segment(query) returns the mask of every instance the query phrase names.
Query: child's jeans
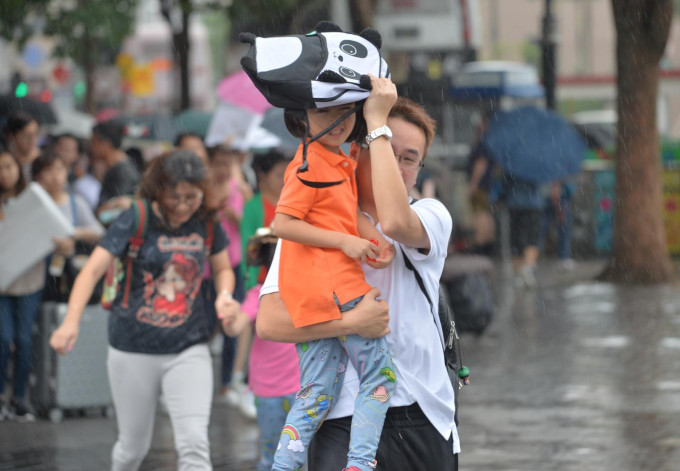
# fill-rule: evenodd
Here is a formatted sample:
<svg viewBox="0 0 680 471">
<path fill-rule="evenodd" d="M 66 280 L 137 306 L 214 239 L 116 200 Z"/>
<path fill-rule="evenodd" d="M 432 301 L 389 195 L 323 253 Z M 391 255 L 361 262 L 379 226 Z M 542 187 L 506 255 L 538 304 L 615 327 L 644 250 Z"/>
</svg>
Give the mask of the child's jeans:
<svg viewBox="0 0 680 471">
<path fill-rule="evenodd" d="M 323 339 L 296 344 L 300 362 L 302 388 L 297 392 L 295 404 L 288 415 L 286 424 L 282 432 L 272 471 L 298 470 L 304 462 L 308 444 L 328 413 L 333 402 L 338 396 L 342 387 L 347 361 L 351 361 L 357 372 L 361 384 L 356 398 L 351 433 L 347 467 L 354 466 L 363 471 L 369 470 L 375 467 L 374 461 L 390 397 L 393 393 L 396 379 L 386 338 L 367 339 L 354 334 L 344 337 Z M 341 311 L 346 311 L 358 303 L 360 298 L 340 307 Z"/>
<path fill-rule="evenodd" d="M 255 404 L 257 411 L 257 421 L 260 432 L 260 459 L 257 465 L 257 471 L 271 471 L 274 460 L 274 455 L 280 438 L 281 432 L 285 424 L 287 415 L 295 401 L 295 394 L 285 395 L 286 396 L 268 397 L 256 396 Z"/>
</svg>

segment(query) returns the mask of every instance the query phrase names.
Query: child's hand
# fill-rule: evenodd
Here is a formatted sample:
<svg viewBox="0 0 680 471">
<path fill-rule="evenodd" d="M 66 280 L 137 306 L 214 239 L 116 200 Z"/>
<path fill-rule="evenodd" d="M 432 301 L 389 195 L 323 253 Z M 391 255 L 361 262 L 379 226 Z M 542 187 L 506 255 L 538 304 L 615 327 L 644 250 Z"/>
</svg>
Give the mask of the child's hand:
<svg viewBox="0 0 680 471">
<path fill-rule="evenodd" d="M 347 256 L 355 260 L 366 262 L 368 258 L 376 259 L 377 255 L 377 248 L 371 241 L 358 237 L 350 235 L 347 235 L 343 241 L 341 249 Z"/>
<path fill-rule="evenodd" d="M 373 260 L 368 260 L 367 263 L 370 267 L 377 269 L 383 269 L 389 266 L 394 258 L 396 254 L 396 250 L 394 245 L 388 243 L 381 247 L 377 259 Z"/>
<path fill-rule="evenodd" d="M 379 78 L 369 74 L 371 81 L 372 89 L 364 104 L 363 111 L 369 132 L 375 127 L 385 124 L 390 111 L 392 107 L 395 103 L 398 97 L 396 87 L 390 79 L 386 78 Z"/>
<path fill-rule="evenodd" d="M 222 327 L 225 334 L 231 337 L 238 337 L 245 329 L 250 323 L 250 319 L 246 314 L 239 310 L 234 318 L 227 322 L 223 319 L 222 322 Z"/>
</svg>

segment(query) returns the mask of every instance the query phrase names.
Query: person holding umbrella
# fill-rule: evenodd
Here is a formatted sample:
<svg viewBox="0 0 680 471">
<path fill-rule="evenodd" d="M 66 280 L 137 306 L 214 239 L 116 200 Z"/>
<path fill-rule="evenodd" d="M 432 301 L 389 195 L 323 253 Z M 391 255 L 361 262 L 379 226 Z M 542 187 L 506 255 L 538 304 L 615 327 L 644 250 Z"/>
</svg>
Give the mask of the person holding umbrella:
<svg viewBox="0 0 680 471">
<path fill-rule="evenodd" d="M 542 190 L 544 186 L 578 173 L 586 150 L 583 140 L 569 123 L 553 111 L 530 106 L 526 106 L 494 115 L 482 140 L 491 157 L 504 171 L 501 192 L 504 196 L 510 215 L 511 248 L 519 286 L 532 287 L 536 282 L 534 271 L 539 252 L 539 244 L 542 221 L 542 214 L 545 204 Z"/>
</svg>

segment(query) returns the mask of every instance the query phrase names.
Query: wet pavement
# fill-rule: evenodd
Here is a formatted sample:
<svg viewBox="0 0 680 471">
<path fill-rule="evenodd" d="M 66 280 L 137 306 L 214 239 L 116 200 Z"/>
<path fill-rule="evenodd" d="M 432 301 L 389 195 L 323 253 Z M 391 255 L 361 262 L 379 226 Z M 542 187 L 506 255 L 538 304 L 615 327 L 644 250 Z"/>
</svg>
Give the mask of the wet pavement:
<svg viewBox="0 0 680 471">
<path fill-rule="evenodd" d="M 460 398 L 461 471 L 513 470 L 587 471 L 680 470 L 680 285 L 653 287 L 623 287 L 591 281 L 604 265 L 598 261 L 580 262 L 575 270 L 563 272 L 550 260 L 538 267 L 539 287 L 533 291 L 515 290 L 507 266 L 499 265 L 496 283 L 498 309 L 494 322 L 480 338 L 465 334 L 462 338 L 464 360 L 471 370 L 471 384 L 463 388 Z M 32 424 L 0 423 L 0 470 L 108 470 L 110 450 L 116 436 L 115 421 L 101 417 L 96 411 L 85 417 L 67 417 L 60 425 L 44 421 Z M 224 404 L 215 404 L 210 429 L 213 462 L 216 470 L 255 470 L 257 427 Z M 141 469 L 158 471 L 175 469 L 175 455 L 169 418 L 158 414 L 152 448 Z"/>
</svg>

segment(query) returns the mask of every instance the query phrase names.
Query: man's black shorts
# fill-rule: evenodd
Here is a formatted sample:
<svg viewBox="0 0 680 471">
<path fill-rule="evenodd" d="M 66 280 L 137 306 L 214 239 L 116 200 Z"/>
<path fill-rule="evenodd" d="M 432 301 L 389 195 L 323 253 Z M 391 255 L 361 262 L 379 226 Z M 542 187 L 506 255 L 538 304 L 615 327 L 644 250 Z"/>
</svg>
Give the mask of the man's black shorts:
<svg viewBox="0 0 680 471">
<path fill-rule="evenodd" d="M 543 220 L 543 211 L 539 209 L 531 209 L 521 210 L 509 209 L 510 221 L 510 232 L 511 252 L 513 256 L 522 256 L 525 248 L 528 246 L 538 246 Z"/>
<path fill-rule="evenodd" d="M 458 455 L 453 454 L 453 437 L 445 440 L 429 421 L 417 403 L 410 406 L 389 408 L 386 417 L 376 457 L 378 471 L 423 470 L 458 471 Z M 315 435 L 309 447 L 308 464 L 308 471 L 338 471 L 346 467 L 351 425 L 351 417 L 326 420 Z"/>
</svg>

